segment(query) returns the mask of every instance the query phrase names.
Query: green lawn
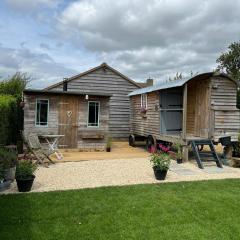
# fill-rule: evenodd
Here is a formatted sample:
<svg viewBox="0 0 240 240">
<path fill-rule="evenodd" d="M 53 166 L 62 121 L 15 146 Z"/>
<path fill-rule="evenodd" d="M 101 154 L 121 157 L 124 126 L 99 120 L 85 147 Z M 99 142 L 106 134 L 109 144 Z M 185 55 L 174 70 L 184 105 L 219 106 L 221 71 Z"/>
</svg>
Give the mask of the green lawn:
<svg viewBox="0 0 240 240">
<path fill-rule="evenodd" d="M 134 239 L 178 239 L 182 240 L 197 239 L 240 239 L 240 180 L 218 180 L 212 181 L 173 183 L 119 187 L 111 187 L 70 191 L 13 195 L 0 196 L 0 239 L 33 240 L 64 239 L 68 240 L 77 239 L 101 239 L 105 240 Z"/>
</svg>

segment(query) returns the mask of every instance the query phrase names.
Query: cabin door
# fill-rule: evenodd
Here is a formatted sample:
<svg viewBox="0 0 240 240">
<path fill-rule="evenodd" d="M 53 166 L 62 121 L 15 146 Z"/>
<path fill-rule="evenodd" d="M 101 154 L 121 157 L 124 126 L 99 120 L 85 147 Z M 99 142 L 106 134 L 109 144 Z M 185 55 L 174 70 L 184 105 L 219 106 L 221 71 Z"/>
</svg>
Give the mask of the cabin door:
<svg viewBox="0 0 240 240">
<path fill-rule="evenodd" d="M 210 106 L 210 89 L 209 85 L 210 81 L 208 80 L 204 80 L 202 81 L 196 82 L 196 95 L 195 114 L 195 135 L 199 137 L 208 138 L 210 129 L 209 124 Z"/>
<path fill-rule="evenodd" d="M 80 99 L 75 96 L 62 96 L 60 97 L 59 108 L 59 127 L 58 125 L 59 133 L 60 135 L 64 135 L 64 137 L 60 139 L 60 141 L 59 145 L 65 146 L 67 148 L 77 148 L 77 144 L 78 126 L 77 121 L 78 123 L 78 114 L 79 100 Z"/>
<path fill-rule="evenodd" d="M 182 93 L 182 89 L 171 89 L 169 90 L 164 90 L 160 92 L 160 114 L 161 134 L 174 135 L 178 135 L 181 133 L 182 129 L 182 100 L 183 102 Z"/>
</svg>

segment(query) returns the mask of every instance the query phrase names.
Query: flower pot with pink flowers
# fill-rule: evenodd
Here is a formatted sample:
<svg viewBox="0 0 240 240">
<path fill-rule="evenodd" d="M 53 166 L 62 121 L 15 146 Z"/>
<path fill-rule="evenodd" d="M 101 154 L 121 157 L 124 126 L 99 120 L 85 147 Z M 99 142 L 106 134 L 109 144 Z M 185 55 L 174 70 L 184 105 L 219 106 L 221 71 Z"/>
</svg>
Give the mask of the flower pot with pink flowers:
<svg viewBox="0 0 240 240">
<path fill-rule="evenodd" d="M 151 154 L 151 158 L 150 161 L 152 164 L 153 169 L 155 177 L 158 180 L 164 180 L 166 177 L 168 170 L 170 166 L 170 157 L 169 153 L 170 147 L 166 146 L 162 145 L 164 144 L 159 144 L 159 151 L 156 152 Z"/>
</svg>

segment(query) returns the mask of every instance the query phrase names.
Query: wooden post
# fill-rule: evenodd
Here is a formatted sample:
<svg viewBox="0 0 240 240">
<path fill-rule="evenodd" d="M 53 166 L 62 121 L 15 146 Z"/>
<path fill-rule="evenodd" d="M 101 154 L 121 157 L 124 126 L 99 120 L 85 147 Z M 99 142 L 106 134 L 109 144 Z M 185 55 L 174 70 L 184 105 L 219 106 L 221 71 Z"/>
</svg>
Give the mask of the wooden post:
<svg viewBox="0 0 240 240">
<path fill-rule="evenodd" d="M 186 141 L 187 133 L 187 128 L 186 130 L 187 126 L 187 84 L 184 85 L 183 96 L 183 110 L 182 127 L 182 138 L 184 142 L 188 142 Z M 189 150 L 187 145 L 184 145 L 182 148 L 182 155 L 183 161 L 188 161 L 188 158 Z"/>
<path fill-rule="evenodd" d="M 187 147 L 186 145 L 182 147 L 182 158 L 184 162 L 187 162 L 189 157 L 189 150 L 188 145 Z"/>
<path fill-rule="evenodd" d="M 182 126 L 182 136 L 183 140 L 186 140 L 186 136 L 187 132 L 186 134 L 187 120 L 187 84 L 184 85 L 183 96 L 183 111 Z"/>
</svg>

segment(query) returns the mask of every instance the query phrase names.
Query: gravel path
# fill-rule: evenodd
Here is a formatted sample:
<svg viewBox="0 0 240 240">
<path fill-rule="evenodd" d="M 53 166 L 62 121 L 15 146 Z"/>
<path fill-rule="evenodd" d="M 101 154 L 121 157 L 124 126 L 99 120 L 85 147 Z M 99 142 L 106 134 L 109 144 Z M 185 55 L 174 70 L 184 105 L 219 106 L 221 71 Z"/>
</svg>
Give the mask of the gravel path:
<svg viewBox="0 0 240 240">
<path fill-rule="evenodd" d="M 215 167 L 210 167 L 203 170 L 198 169 L 193 163 L 186 163 L 179 165 L 177 165 L 174 160 L 171 164 L 171 168 L 165 181 L 159 181 L 155 180 L 151 166 L 148 159 L 144 158 L 137 158 L 135 159 L 121 159 L 111 160 L 93 161 L 95 160 L 88 161 L 74 162 L 60 163 L 52 165 L 49 168 L 39 167 L 36 173 L 36 178 L 33 187 L 32 192 L 37 192 L 72 189 L 89 188 L 104 186 L 131 185 L 132 184 L 157 183 L 168 182 L 191 181 L 199 180 L 233 178 L 240 178 L 240 169 L 225 167 L 219 170 Z M 4 192 L 5 193 L 12 193 L 17 192 L 16 183 L 13 183 L 11 189 Z"/>
</svg>

